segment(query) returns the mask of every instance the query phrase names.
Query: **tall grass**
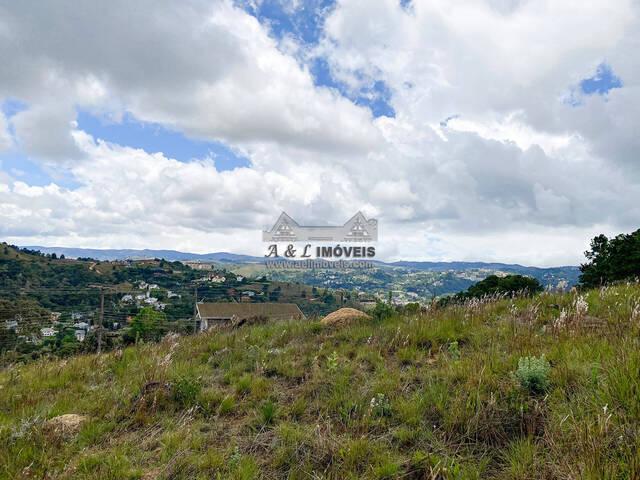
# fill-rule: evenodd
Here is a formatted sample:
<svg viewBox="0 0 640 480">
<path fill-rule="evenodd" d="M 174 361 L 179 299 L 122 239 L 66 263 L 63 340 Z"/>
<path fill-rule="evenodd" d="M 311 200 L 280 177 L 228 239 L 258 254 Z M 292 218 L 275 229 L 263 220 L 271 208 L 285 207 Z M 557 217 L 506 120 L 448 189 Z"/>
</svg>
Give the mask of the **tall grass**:
<svg viewBox="0 0 640 480">
<path fill-rule="evenodd" d="M 488 298 L 440 309 L 431 306 L 423 313 L 372 320 L 337 328 L 325 328 L 316 322 L 281 322 L 184 337 L 168 337 L 158 344 L 133 346 L 124 350 L 59 360 L 45 359 L 26 365 L 13 365 L 0 372 L 0 478 L 167 479 L 218 478 L 430 478 L 447 479 L 490 478 L 546 479 L 565 478 L 640 479 L 640 285 L 624 284 L 582 293 L 545 294 L 532 298 Z M 68 412 L 87 416 L 77 433 L 65 435 L 52 434 L 46 420 Z"/>
</svg>

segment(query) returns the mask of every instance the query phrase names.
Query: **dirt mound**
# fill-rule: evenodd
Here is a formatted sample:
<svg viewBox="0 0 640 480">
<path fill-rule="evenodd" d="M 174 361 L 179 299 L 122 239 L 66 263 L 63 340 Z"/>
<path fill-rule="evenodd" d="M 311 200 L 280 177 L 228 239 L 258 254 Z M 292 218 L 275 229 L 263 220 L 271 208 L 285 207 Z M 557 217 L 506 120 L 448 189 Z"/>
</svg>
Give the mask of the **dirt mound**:
<svg viewBox="0 0 640 480">
<path fill-rule="evenodd" d="M 363 312 L 359 310 L 352 308 L 342 308 L 328 315 L 321 320 L 321 323 L 325 325 L 345 325 L 353 323 L 361 319 L 368 319 L 371 317 Z"/>
<path fill-rule="evenodd" d="M 86 417 L 82 415 L 72 414 L 66 414 L 52 418 L 46 422 L 46 431 L 51 434 L 56 434 L 73 435 L 77 433 L 80 428 L 81 423 L 85 421 Z"/>
</svg>

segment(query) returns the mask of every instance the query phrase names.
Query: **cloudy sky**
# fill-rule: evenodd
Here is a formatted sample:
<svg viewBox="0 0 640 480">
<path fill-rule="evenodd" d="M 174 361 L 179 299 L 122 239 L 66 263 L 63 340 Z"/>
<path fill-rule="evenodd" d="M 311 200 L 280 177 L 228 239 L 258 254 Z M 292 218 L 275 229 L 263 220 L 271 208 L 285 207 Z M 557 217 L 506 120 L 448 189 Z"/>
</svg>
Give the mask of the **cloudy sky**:
<svg viewBox="0 0 640 480">
<path fill-rule="evenodd" d="M 341 224 L 358 210 L 380 221 L 380 259 L 508 261 L 541 266 L 579 263 L 591 236 L 632 231 L 640 227 L 640 7 L 638 0 L 485 0 L 347 0 L 136 1 L 24 0 L 0 3 L 0 239 L 14 244 L 100 248 L 165 248 L 202 253 L 216 251 L 264 254 L 260 230 L 271 226 L 282 209 L 303 224 Z"/>
</svg>

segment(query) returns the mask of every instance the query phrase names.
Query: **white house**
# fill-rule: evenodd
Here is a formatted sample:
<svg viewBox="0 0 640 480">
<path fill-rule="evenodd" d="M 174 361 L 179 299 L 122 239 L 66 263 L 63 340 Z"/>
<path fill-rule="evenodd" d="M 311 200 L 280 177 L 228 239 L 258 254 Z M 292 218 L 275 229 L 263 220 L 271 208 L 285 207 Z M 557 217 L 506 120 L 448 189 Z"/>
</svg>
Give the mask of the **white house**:
<svg viewBox="0 0 640 480">
<path fill-rule="evenodd" d="M 75 336 L 77 340 L 81 342 L 84 341 L 86 334 L 85 330 L 79 329 L 77 330 L 75 330 Z"/>
<path fill-rule="evenodd" d="M 133 301 L 133 296 L 129 294 L 126 294 L 128 295 L 124 295 L 121 299 L 121 302 L 128 303 L 134 302 Z"/>
<path fill-rule="evenodd" d="M 89 324 L 85 322 L 78 322 L 73 325 L 74 328 L 79 329 L 87 330 L 89 326 Z"/>
<path fill-rule="evenodd" d="M 46 328 L 41 328 L 41 335 L 44 337 L 52 337 L 56 335 L 56 330 L 52 328 L 48 327 L 44 327 Z"/>
<path fill-rule="evenodd" d="M 12 321 L 7 321 L 5 327 L 7 329 L 11 329 L 15 330 L 18 329 L 18 322 L 14 320 L 10 320 Z"/>
</svg>

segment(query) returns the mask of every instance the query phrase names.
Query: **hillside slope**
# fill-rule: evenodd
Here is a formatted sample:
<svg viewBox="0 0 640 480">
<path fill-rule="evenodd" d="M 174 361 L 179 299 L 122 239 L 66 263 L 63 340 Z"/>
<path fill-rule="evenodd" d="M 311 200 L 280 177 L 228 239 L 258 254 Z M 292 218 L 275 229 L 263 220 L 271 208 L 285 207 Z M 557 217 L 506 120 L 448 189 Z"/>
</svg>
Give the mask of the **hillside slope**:
<svg viewBox="0 0 640 480">
<path fill-rule="evenodd" d="M 473 262 L 438 262 L 404 261 L 389 263 L 374 261 L 374 268 L 285 269 L 279 268 L 274 269 L 266 267 L 264 258 L 222 252 L 203 254 L 197 254 L 167 250 L 109 250 L 34 246 L 29 248 L 48 253 L 64 254 L 68 257 L 88 257 L 104 260 L 115 260 L 149 258 L 162 258 L 175 261 L 194 260 L 218 263 L 220 268 L 224 268 L 245 276 L 256 277 L 264 276 L 269 280 L 293 283 L 297 282 L 313 286 L 337 289 L 358 289 L 369 294 L 381 293 L 385 298 L 389 289 L 397 292 L 396 300 L 403 302 L 417 300 L 427 302 L 434 296 L 457 293 L 492 274 L 518 274 L 530 276 L 539 280 L 543 286 L 554 289 L 559 287 L 566 289 L 577 284 L 580 271 L 578 266 L 563 266 L 544 268 L 524 266 L 516 264 Z"/>
<path fill-rule="evenodd" d="M 555 294 L 526 299 L 479 302 L 428 311 L 420 316 L 396 317 L 335 328 L 309 322 L 268 324 L 188 337 L 169 336 L 159 344 L 139 345 L 122 351 L 9 367 L 0 373 L 0 478 L 165 479 L 224 478 L 415 478 L 453 479 L 494 478 L 544 479 L 561 478 L 637 478 L 640 474 L 640 284 L 627 284 L 579 294 Z M 47 420 L 66 413 L 85 416 L 77 432 L 57 432 Z M 548 372 L 522 361 L 518 371 L 519 358 L 544 354 L 550 363 Z"/>
</svg>

